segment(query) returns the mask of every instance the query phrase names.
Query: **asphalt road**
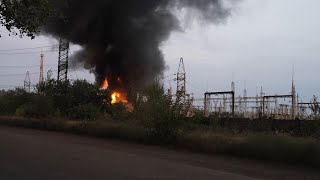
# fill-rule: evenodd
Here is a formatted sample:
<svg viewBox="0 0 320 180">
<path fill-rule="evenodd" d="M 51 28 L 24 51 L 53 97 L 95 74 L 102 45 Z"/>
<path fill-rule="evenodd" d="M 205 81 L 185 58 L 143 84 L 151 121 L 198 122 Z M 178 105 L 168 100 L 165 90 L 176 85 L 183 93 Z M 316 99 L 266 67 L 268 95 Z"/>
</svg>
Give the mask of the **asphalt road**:
<svg viewBox="0 0 320 180">
<path fill-rule="evenodd" d="M 0 126 L 0 179 L 4 180 L 8 179 L 13 180 L 17 179 L 28 180 L 73 179 L 79 180 L 84 179 L 155 179 L 155 180 L 168 179 L 256 179 L 320 179 L 320 174 L 317 170 L 308 169 L 301 167 L 289 167 L 285 165 L 274 163 L 273 164 L 220 156 L 216 155 L 206 155 L 194 153 L 169 150 L 164 148 L 132 144 L 113 140 L 99 139 L 62 133 L 41 131 Z"/>
</svg>

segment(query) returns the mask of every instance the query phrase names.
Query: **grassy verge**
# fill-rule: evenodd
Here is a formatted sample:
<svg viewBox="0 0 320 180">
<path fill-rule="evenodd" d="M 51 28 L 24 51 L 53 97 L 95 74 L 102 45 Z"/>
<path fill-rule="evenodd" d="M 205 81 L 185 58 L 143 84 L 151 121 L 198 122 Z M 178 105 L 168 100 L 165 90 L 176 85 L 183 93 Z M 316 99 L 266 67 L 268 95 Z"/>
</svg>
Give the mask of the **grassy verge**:
<svg viewBox="0 0 320 180">
<path fill-rule="evenodd" d="M 143 129 L 136 126 L 122 123 L 110 122 L 98 121 L 94 121 L 85 123 L 80 121 L 75 121 L 60 119 L 54 118 L 56 119 L 45 119 L 27 118 L 7 116 L 0 116 L 0 124 L 9 126 L 29 128 L 43 130 L 58 131 L 77 134 L 91 135 L 92 136 L 101 137 L 118 138 L 118 139 L 131 141 L 145 143 L 146 135 Z"/>
<path fill-rule="evenodd" d="M 268 161 L 274 161 L 287 163 L 295 165 L 303 165 L 318 168 L 320 168 L 320 142 L 314 139 L 299 138 L 283 135 L 259 135 L 259 134 L 240 137 L 231 135 L 217 134 L 213 132 L 197 132 L 186 135 L 180 138 L 178 145 L 183 148 L 195 151 L 209 153 L 218 153 L 251 159 L 254 159 Z"/>
<path fill-rule="evenodd" d="M 282 135 L 257 135 L 238 136 L 222 133 L 216 133 L 212 131 L 196 131 L 186 134 L 180 135 L 174 147 L 198 152 L 209 153 L 218 153 L 235 156 L 254 159 L 275 161 L 305 165 L 313 167 L 320 168 L 320 142 L 313 139 L 298 138 Z M 5 125 L 29 128 L 50 130 L 59 131 L 103 137 L 114 138 L 141 143 L 151 143 L 152 139 L 150 139 L 142 128 L 131 124 L 99 121 L 84 123 L 77 121 L 70 121 L 55 119 L 46 119 L 42 120 L 38 119 L 30 119 L 15 117 L 0 117 L 0 124 Z"/>
</svg>

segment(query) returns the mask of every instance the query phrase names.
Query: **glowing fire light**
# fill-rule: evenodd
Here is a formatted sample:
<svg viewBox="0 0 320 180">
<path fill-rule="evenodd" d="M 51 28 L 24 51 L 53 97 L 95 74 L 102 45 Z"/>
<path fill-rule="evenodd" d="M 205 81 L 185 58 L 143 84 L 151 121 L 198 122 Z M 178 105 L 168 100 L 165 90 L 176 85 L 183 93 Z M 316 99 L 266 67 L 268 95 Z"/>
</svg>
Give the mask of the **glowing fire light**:
<svg viewBox="0 0 320 180">
<path fill-rule="evenodd" d="M 122 93 L 115 91 L 111 94 L 111 104 L 120 103 L 128 103 L 128 100 L 126 98 L 126 94 L 124 93 Z M 100 89 L 104 90 L 108 89 L 109 85 L 109 83 L 106 77 L 105 79 L 102 84 L 101 83 Z M 117 80 L 120 84 L 121 82 L 121 78 L 119 77 L 118 76 Z"/>
<path fill-rule="evenodd" d="M 105 79 L 101 85 L 100 88 L 105 90 L 106 89 L 109 87 L 109 84 L 107 79 Z"/>
<path fill-rule="evenodd" d="M 113 94 L 112 92 L 111 99 L 112 99 L 111 104 L 120 103 L 118 102 L 124 103 L 128 103 L 127 98 L 126 100 L 125 94 L 122 94 L 118 92 L 114 92 Z"/>
</svg>

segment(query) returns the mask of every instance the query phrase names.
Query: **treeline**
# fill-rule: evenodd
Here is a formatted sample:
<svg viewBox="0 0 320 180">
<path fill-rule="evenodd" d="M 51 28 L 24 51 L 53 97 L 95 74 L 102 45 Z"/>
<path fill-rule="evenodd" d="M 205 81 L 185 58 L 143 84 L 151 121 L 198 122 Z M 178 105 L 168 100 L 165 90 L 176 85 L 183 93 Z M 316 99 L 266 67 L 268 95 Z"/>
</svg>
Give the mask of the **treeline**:
<svg viewBox="0 0 320 180">
<path fill-rule="evenodd" d="M 125 104 L 117 104 L 111 105 L 110 93 L 106 90 L 101 90 L 98 85 L 90 83 L 85 80 L 79 80 L 62 82 L 51 80 L 41 85 L 37 85 L 34 92 L 28 92 L 20 87 L 13 90 L 9 90 L 1 93 L 0 98 L 0 115 L 18 116 L 30 118 L 53 118 L 71 120 L 100 121 L 109 121 L 125 123 L 141 127 L 153 138 L 155 138 L 162 142 L 168 143 L 174 141 L 181 130 L 182 120 L 184 119 L 186 112 L 184 112 L 183 105 L 177 101 L 173 101 L 171 97 L 165 91 L 162 85 L 157 82 L 141 91 L 140 95 L 130 96 L 130 108 Z"/>
<path fill-rule="evenodd" d="M 71 82 L 70 81 L 62 82 L 51 80 L 41 85 L 37 85 L 34 92 L 28 92 L 20 87 L 13 90 L 9 90 L 1 93 L 0 98 L 0 115 L 13 115 L 38 118 L 47 117 L 61 117 L 73 119 L 93 119 L 102 118 L 103 114 L 103 101 L 108 100 L 107 91 L 101 91 L 98 86 L 90 83 L 84 80 L 78 80 Z"/>
<path fill-rule="evenodd" d="M 16 116 L 41 119 L 45 118 L 71 120 L 86 122 L 94 121 L 120 123 L 131 126 L 142 128 L 154 142 L 167 143 L 173 143 L 180 134 L 186 134 L 195 131 L 209 131 L 235 134 L 242 135 L 259 133 L 268 134 L 287 134 L 293 136 L 308 137 L 312 136 L 318 132 L 320 128 L 320 121 L 306 122 L 295 121 L 284 123 L 290 125 L 284 127 L 282 121 L 280 124 L 270 119 L 249 120 L 247 119 L 222 119 L 214 116 L 204 117 L 203 111 L 195 110 L 190 113 L 188 106 L 177 99 L 173 99 L 165 90 L 161 84 L 157 82 L 136 93 L 128 93 L 130 104 L 115 104 L 111 105 L 110 93 L 106 90 L 101 90 L 98 85 L 90 83 L 85 80 L 80 80 L 62 82 L 51 80 L 36 87 L 35 91 L 29 92 L 21 88 L 5 91 L 0 93 L 0 115 L 12 116 Z M 192 116 L 186 116 L 191 114 Z"/>
</svg>

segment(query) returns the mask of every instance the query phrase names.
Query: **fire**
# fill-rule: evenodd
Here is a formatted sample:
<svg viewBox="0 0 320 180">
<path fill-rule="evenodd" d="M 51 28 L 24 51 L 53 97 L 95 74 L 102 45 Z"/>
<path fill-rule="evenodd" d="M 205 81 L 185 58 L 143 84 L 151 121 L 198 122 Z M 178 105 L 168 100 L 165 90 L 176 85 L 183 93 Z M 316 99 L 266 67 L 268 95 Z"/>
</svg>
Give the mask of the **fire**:
<svg viewBox="0 0 320 180">
<path fill-rule="evenodd" d="M 120 103 L 120 102 L 123 103 L 128 103 L 128 100 L 126 99 L 126 95 L 122 93 L 118 92 L 114 92 L 113 94 L 112 92 L 111 99 L 112 99 L 111 104 Z"/>
<path fill-rule="evenodd" d="M 128 100 L 126 98 L 126 93 L 121 92 L 117 91 L 113 91 L 111 95 L 111 104 L 122 103 L 128 103 Z M 101 83 L 100 89 L 105 90 L 109 88 L 109 83 L 106 77 L 105 79 L 102 84 Z M 120 77 L 119 78 L 118 76 L 117 80 L 120 84 L 122 81 Z"/>
<path fill-rule="evenodd" d="M 109 84 L 107 79 L 105 79 L 101 85 L 100 88 L 104 90 L 108 88 L 109 86 Z"/>
</svg>

